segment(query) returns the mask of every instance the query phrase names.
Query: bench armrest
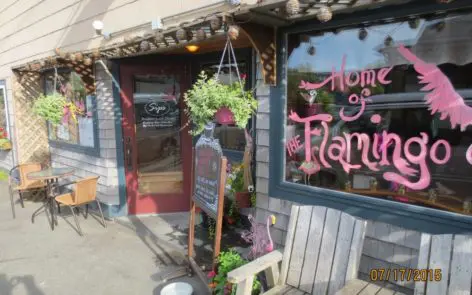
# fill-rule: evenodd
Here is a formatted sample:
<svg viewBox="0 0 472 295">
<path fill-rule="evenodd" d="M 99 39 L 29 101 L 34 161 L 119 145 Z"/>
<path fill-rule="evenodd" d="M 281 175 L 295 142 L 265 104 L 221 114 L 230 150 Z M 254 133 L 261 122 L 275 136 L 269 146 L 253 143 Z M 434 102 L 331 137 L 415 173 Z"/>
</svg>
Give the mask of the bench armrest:
<svg viewBox="0 0 472 295">
<path fill-rule="evenodd" d="M 227 278 L 230 283 L 237 284 L 245 280 L 250 277 L 252 277 L 260 272 L 265 270 L 275 265 L 277 267 L 279 262 L 283 259 L 283 254 L 280 250 L 276 250 L 263 256 L 228 273 Z"/>
</svg>

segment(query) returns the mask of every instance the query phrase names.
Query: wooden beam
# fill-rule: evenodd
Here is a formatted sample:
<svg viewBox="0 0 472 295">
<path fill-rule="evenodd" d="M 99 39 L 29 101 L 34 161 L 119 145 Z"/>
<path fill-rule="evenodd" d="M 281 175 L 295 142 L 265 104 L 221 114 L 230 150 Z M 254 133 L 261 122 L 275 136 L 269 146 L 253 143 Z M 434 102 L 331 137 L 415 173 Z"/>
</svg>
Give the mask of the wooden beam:
<svg viewBox="0 0 472 295">
<path fill-rule="evenodd" d="M 276 85 L 276 46 L 275 48 L 276 40 L 276 32 L 274 28 L 265 27 L 258 25 L 247 23 L 240 25 L 241 29 L 248 37 L 250 41 L 258 52 L 260 59 L 265 84 Z"/>
</svg>

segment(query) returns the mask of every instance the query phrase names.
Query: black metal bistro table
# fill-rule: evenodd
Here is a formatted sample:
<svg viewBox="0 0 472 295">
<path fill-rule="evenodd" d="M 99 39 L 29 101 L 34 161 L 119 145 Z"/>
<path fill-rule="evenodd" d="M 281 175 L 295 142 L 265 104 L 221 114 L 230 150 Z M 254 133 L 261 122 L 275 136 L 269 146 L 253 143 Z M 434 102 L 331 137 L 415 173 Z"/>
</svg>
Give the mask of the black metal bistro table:
<svg viewBox="0 0 472 295">
<path fill-rule="evenodd" d="M 43 208 L 47 216 L 48 215 L 48 210 L 51 216 L 51 229 L 54 230 L 54 225 L 57 225 L 57 218 L 54 214 L 54 210 L 56 193 L 55 191 L 59 177 L 60 178 L 69 176 L 73 174 L 75 170 L 72 168 L 47 168 L 40 171 L 32 172 L 27 175 L 28 178 L 36 180 L 41 180 L 46 181 L 47 185 L 47 197 L 43 205 L 39 208 L 33 213 L 31 221 L 34 223 L 34 218 Z"/>
</svg>

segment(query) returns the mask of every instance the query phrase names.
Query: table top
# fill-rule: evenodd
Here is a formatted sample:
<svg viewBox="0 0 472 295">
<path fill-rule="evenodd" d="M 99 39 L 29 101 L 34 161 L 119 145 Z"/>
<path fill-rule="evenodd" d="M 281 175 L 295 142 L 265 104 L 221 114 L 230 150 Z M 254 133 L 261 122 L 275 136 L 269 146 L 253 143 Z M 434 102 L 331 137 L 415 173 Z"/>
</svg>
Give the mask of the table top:
<svg viewBox="0 0 472 295">
<path fill-rule="evenodd" d="M 47 168 L 40 171 L 28 173 L 27 177 L 31 179 L 40 180 L 54 179 L 62 177 L 70 176 L 74 173 L 75 169 L 71 168 Z"/>
</svg>

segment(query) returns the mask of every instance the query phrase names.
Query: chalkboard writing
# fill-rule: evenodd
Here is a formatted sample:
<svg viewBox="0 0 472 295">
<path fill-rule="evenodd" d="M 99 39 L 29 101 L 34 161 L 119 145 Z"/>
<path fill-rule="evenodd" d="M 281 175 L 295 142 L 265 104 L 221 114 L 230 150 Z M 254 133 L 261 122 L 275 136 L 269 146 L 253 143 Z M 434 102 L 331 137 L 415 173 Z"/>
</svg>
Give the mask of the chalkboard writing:
<svg viewBox="0 0 472 295">
<path fill-rule="evenodd" d="M 213 131 L 214 125 L 211 124 L 197 142 L 195 149 L 195 160 L 194 183 L 194 193 L 193 197 L 198 206 L 208 214 L 213 217 L 216 218 L 218 211 L 219 190 L 220 186 L 221 166 L 222 150 L 220 145 L 218 139 L 213 138 Z"/>
<path fill-rule="evenodd" d="M 141 124 L 143 128 L 167 128 L 179 126 L 180 122 L 180 111 L 176 102 L 174 101 L 168 101 L 157 99 L 147 101 L 146 103 L 135 103 L 136 124 Z"/>
</svg>

